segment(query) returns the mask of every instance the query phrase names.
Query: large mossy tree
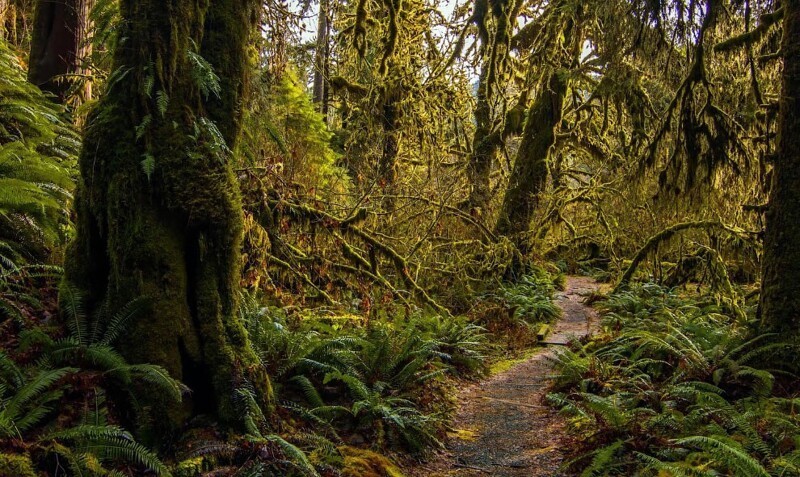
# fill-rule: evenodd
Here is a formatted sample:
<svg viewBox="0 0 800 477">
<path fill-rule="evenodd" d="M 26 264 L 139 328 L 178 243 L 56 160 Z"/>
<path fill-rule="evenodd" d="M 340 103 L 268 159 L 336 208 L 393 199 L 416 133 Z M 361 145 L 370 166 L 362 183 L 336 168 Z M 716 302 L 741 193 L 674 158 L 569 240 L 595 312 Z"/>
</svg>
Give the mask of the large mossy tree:
<svg viewBox="0 0 800 477">
<path fill-rule="evenodd" d="M 123 353 L 132 361 L 158 363 L 193 390 L 181 407 L 153 399 L 159 426 L 176 427 L 192 415 L 209 414 L 228 424 L 237 424 L 236 388 L 250 386 L 265 404 L 269 396 L 269 381 L 237 317 L 242 233 L 242 205 L 230 155 L 235 148 L 240 131 L 241 106 L 252 58 L 258 57 L 251 47 L 261 3 L 253 0 L 121 0 L 120 11 L 123 22 L 107 91 L 88 119 L 80 162 L 81 178 L 76 196 L 77 234 L 66 262 L 66 281 L 83 292 L 88 317 L 104 307 L 113 310 L 140 296 L 149 299 L 151 311 L 133 320 L 120 341 Z"/>
<path fill-rule="evenodd" d="M 557 127 L 561 120 L 564 100 L 568 89 L 566 76 L 568 72 L 560 70 L 551 73 L 542 91 L 529 110 L 519 149 L 504 197 L 495 231 L 497 235 L 514 236 L 528 231 L 531 221 L 539 200 L 539 195 L 545 188 L 549 171 L 548 161 L 551 149 L 555 143 Z M 523 253 L 529 253 L 526 241 L 523 237 L 515 237 L 518 246 Z"/>
<path fill-rule="evenodd" d="M 795 336 L 800 336 L 800 0 L 788 0 L 782 3 L 784 18 L 781 51 L 783 59 L 783 76 L 781 97 L 779 106 L 778 147 L 773 170 L 769 204 L 767 210 L 762 263 L 763 271 L 760 304 L 760 312 L 764 327 L 774 331 L 790 333 Z"/>
</svg>

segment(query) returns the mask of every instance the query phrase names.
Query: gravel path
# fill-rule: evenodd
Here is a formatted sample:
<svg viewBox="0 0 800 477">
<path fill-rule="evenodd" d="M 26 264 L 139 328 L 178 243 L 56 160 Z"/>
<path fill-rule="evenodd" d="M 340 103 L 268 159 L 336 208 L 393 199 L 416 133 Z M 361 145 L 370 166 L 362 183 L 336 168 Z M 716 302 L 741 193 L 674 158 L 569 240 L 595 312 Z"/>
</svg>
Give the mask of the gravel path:
<svg viewBox="0 0 800 477">
<path fill-rule="evenodd" d="M 473 477 L 486 476 L 509 477 L 549 477 L 558 476 L 563 457 L 560 447 L 565 438 L 563 419 L 543 402 L 552 368 L 546 357 L 552 355 L 554 347 L 567 342 L 571 336 L 581 336 L 592 332 L 598 321 L 593 310 L 581 302 L 584 296 L 600 287 L 588 277 L 568 277 L 566 291 L 557 294 L 557 301 L 564 313 L 545 342 L 552 343 L 527 360 L 504 372 L 462 390 L 457 398 L 461 405 L 454 423 L 459 436 L 447 442 L 447 451 L 407 472 L 411 477 Z"/>
</svg>

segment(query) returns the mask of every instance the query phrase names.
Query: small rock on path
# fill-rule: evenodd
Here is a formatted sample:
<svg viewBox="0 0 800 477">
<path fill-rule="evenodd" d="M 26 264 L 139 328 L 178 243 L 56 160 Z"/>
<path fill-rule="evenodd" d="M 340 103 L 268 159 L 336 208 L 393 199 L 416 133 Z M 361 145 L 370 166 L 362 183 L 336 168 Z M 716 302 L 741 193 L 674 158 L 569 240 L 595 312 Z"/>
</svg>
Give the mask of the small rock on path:
<svg viewBox="0 0 800 477">
<path fill-rule="evenodd" d="M 599 289 L 599 285 L 588 277 L 568 277 L 565 291 L 556 294 L 557 302 L 564 313 L 545 342 L 554 344 L 541 350 L 529 359 L 504 372 L 464 389 L 459 393 L 458 400 L 461 404 L 453 428 L 460 430 L 461 438 L 452 438 L 447 444 L 447 450 L 430 461 L 408 470 L 407 475 L 414 477 L 478 477 L 485 476 L 508 477 L 551 477 L 560 475 L 559 468 L 563 461 L 564 455 L 560 446 L 565 439 L 564 421 L 553 409 L 545 405 L 544 400 L 553 366 L 547 357 L 552 356 L 558 343 L 567 343 L 571 336 L 582 336 L 592 333 L 598 325 L 595 312 L 582 302 L 584 296 Z"/>
</svg>

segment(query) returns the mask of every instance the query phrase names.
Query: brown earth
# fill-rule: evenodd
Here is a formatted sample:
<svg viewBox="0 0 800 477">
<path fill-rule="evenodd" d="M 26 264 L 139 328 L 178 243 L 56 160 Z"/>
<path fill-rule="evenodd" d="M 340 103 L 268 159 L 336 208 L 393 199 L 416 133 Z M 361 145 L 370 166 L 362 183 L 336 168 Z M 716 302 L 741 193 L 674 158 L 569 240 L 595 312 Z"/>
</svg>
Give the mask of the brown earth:
<svg viewBox="0 0 800 477">
<path fill-rule="evenodd" d="M 598 321 L 594 311 L 582 302 L 584 296 L 599 289 L 600 285 L 586 277 L 568 277 L 565 291 L 557 294 L 557 302 L 563 311 L 563 316 L 554 326 L 553 333 L 544 341 L 549 344 L 530 358 L 506 371 L 463 389 L 458 396 L 460 407 L 453 425 L 456 430 L 446 444 L 446 450 L 427 462 L 407 470 L 407 475 L 414 477 L 479 477 L 486 476 L 509 477 L 548 477 L 562 475 L 559 470 L 564 458 L 563 445 L 568 439 L 565 431 L 563 418 L 543 402 L 551 381 L 552 365 L 547 358 L 553 355 L 555 348 L 568 342 L 571 336 L 579 337 L 592 333 Z"/>
</svg>

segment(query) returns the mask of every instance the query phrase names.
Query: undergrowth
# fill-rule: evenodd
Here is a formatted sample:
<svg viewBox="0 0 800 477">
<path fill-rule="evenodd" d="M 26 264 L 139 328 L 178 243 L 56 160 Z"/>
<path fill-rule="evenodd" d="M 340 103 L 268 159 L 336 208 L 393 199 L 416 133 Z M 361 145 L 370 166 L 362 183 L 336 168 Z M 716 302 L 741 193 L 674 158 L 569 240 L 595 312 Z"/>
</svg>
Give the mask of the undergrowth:
<svg viewBox="0 0 800 477">
<path fill-rule="evenodd" d="M 233 434 L 197 415 L 177 441 L 149 447 L 133 438 L 147 433 L 146 422 L 137 422 L 138 392 L 158 393 L 166 399 L 180 400 L 189 390 L 158 366 L 128 363 L 113 346 L 129 322 L 150 311 L 147 298 L 136 299 L 117 310 L 104 309 L 96 316 L 85 316 L 81 293 L 65 285 L 57 294 L 52 284 L 60 276 L 57 268 L 29 268 L 12 265 L 0 282 L 0 295 L 5 301 L 0 326 L 6 339 L 0 340 L 0 471 L 22 476 L 63 472 L 67 475 L 174 475 L 184 477 L 204 475 L 275 475 L 294 476 L 401 475 L 394 461 L 421 456 L 440 446 L 455 408 L 455 387 L 459 381 L 474 379 L 487 373 L 492 358 L 504 353 L 503 336 L 490 332 L 484 324 L 508 326 L 501 318 L 454 316 L 390 306 L 373 317 L 321 310 L 297 312 L 266 304 L 258 293 L 243 294 L 239 312 L 254 347 L 274 384 L 278 408 L 271 414 L 257 404 L 256 391 L 245 386 L 233 390 L 245 427 Z M 499 287 L 499 293 L 485 295 L 482 300 L 502 309 L 515 324 L 526 329 L 558 316 L 552 298 L 559 281 L 543 271 Z"/>
<path fill-rule="evenodd" d="M 797 412 L 800 398 L 787 392 L 784 386 L 796 380 L 781 364 L 797 348 L 772 335 L 753 335 L 748 322 L 734 311 L 725 309 L 712 297 L 699 296 L 687 297 L 654 284 L 643 284 L 611 296 L 602 305 L 606 334 L 578 349 L 564 350 L 556 354 L 556 391 L 548 396 L 548 401 L 569 417 L 569 427 L 584 451 L 567 465 L 584 476 L 626 475 L 655 476 L 739 476 L 800 475 L 800 417 Z"/>
<path fill-rule="evenodd" d="M 159 475 L 170 475 L 169 469 L 159 458 L 156 451 L 141 444 L 110 415 L 108 395 L 128 396 L 117 401 L 133 404 L 137 401 L 137 393 L 144 388 L 161 393 L 169 398 L 180 400 L 183 386 L 172 378 L 160 366 L 128 363 L 115 349 L 114 345 L 127 321 L 143 310 L 141 301 L 134 302 L 94 322 L 105 326 L 91 326 L 82 311 L 81 297 L 67 289 L 62 292 L 65 330 L 46 321 L 16 320 L 0 321 L 4 332 L 13 331 L 0 349 L 0 475 L 34 476 L 43 471 L 50 475 L 130 475 L 146 471 Z"/>
</svg>

